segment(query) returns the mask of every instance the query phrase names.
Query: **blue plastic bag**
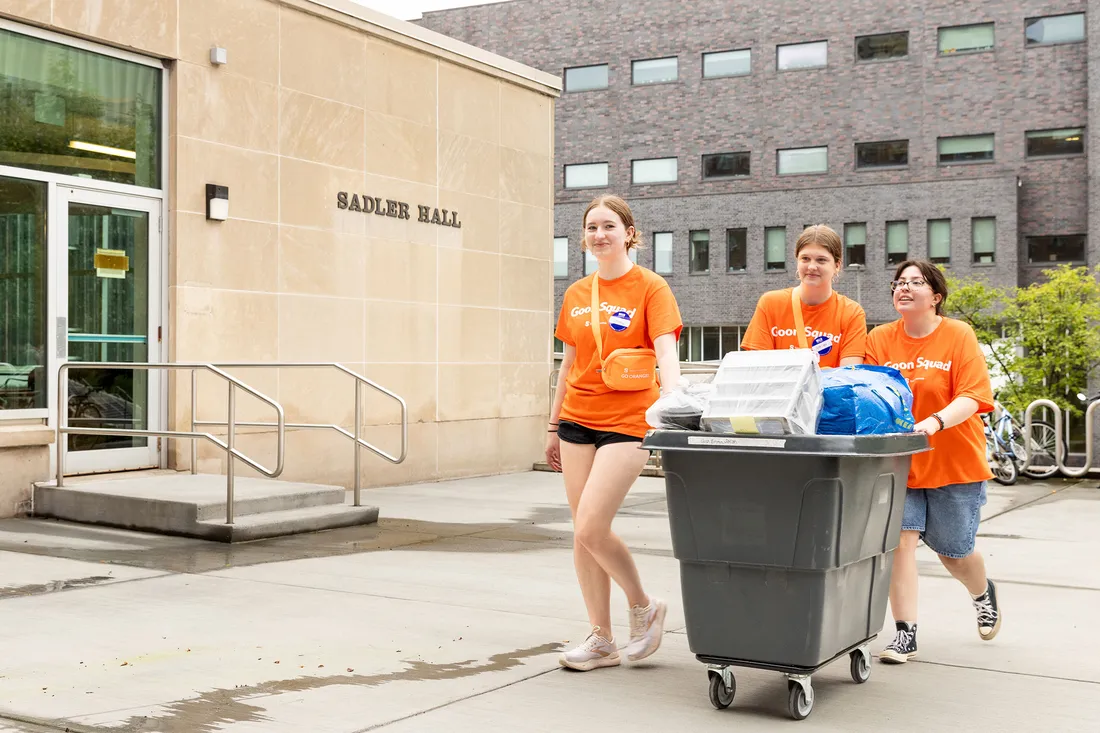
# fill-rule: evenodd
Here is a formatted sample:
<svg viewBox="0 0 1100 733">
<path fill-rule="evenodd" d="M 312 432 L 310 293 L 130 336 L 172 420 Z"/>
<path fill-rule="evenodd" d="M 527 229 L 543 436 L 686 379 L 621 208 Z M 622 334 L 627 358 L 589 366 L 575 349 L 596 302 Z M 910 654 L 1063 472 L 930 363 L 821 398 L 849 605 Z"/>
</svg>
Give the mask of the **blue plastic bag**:
<svg viewBox="0 0 1100 733">
<path fill-rule="evenodd" d="M 817 433 L 823 435 L 862 435 L 912 432 L 914 425 L 912 410 L 913 395 L 907 381 L 895 368 L 869 365 L 856 365 L 822 371 L 823 402 L 818 421 Z"/>
</svg>

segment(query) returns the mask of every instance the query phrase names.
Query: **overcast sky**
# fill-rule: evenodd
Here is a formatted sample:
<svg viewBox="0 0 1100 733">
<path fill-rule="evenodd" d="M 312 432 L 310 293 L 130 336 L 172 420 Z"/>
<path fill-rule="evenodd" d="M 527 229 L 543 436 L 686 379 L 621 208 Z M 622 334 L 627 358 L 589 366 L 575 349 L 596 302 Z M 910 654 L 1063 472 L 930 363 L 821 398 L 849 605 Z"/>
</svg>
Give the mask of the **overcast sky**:
<svg viewBox="0 0 1100 733">
<path fill-rule="evenodd" d="M 408 20 L 419 19 L 424 11 L 428 11 L 485 4 L 499 0 L 353 0 L 353 1 L 379 11 L 401 19 Z"/>
</svg>

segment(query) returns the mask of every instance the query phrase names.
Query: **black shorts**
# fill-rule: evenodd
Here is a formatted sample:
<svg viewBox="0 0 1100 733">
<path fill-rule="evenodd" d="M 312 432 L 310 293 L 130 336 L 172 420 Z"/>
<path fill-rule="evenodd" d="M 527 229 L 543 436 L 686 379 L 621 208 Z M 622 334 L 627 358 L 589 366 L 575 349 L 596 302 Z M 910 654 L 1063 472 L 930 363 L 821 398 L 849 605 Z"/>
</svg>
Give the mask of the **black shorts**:
<svg viewBox="0 0 1100 733">
<path fill-rule="evenodd" d="M 609 444 L 635 442 L 641 444 L 642 438 L 615 432 L 595 430 L 571 421 L 559 420 L 558 435 L 560 440 L 574 444 L 594 444 L 597 449 Z"/>
</svg>

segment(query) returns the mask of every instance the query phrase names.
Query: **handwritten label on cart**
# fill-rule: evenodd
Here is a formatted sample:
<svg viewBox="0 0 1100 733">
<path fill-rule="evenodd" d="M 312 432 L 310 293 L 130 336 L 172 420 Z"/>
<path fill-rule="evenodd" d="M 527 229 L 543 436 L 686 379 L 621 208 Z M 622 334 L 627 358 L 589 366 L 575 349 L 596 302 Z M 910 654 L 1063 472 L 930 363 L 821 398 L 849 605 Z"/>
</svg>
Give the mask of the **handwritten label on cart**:
<svg viewBox="0 0 1100 733">
<path fill-rule="evenodd" d="M 730 447 L 753 447 L 776 448 L 785 448 L 786 439 L 771 439 L 749 438 L 706 436 L 688 436 L 688 445 L 696 445 Z"/>
</svg>

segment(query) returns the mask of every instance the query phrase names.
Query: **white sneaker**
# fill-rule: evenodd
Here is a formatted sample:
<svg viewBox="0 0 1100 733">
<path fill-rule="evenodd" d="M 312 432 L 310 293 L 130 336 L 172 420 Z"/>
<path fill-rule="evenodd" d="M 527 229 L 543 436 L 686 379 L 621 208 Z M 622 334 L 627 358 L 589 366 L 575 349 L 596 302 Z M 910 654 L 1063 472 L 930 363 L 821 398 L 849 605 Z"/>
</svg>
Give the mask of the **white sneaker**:
<svg viewBox="0 0 1100 733">
<path fill-rule="evenodd" d="M 645 607 L 635 606 L 631 608 L 631 630 L 630 641 L 625 650 L 629 661 L 639 661 L 653 654 L 661 645 L 663 634 L 663 626 L 667 610 L 667 605 L 664 601 L 651 597 L 649 605 Z"/>
<path fill-rule="evenodd" d="M 559 657 L 560 666 L 580 671 L 588 671 L 596 668 L 616 666 L 621 665 L 621 659 L 613 639 L 607 639 L 599 635 L 600 627 L 596 626 L 586 640 L 580 645 L 571 650 L 562 653 Z"/>
</svg>

